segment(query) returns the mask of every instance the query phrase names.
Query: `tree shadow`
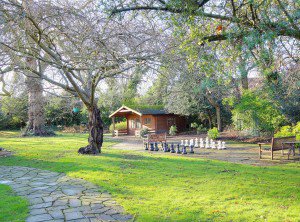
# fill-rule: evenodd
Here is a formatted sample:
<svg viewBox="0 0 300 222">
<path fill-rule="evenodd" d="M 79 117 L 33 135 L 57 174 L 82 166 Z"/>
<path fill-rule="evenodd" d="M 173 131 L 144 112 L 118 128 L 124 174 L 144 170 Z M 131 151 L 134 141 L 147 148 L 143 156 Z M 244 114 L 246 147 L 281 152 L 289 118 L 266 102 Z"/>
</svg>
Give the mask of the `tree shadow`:
<svg viewBox="0 0 300 222">
<path fill-rule="evenodd" d="M 17 155 L 0 159 L 0 165 L 22 166 L 43 169 L 67 174 L 73 177 L 81 178 L 87 180 L 100 186 L 98 190 L 106 190 L 108 191 L 125 203 L 127 198 L 131 198 L 135 201 L 141 202 L 140 208 L 144 204 L 152 204 L 151 197 L 142 193 L 144 192 L 156 195 L 161 193 L 161 198 L 168 198 L 169 205 L 173 205 L 184 196 L 186 203 L 193 199 L 196 190 L 209 198 L 216 198 L 215 201 L 219 198 L 207 193 L 203 193 L 202 186 L 210 185 L 213 189 L 208 192 L 219 192 L 221 199 L 223 194 L 229 195 L 234 186 L 238 187 L 243 184 L 243 190 L 236 190 L 236 195 L 248 196 L 249 200 L 260 198 L 265 199 L 272 198 L 265 194 L 259 192 L 255 197 L 251 193 L 256 192 L 255 182 L 263 182 L 262 187 L 269 189 L 269 184 L 276 186 L 280 185 L 281 181 L 285 181 L 289 185 L 285 188 L 291 192 L 295 192 L 294 184 L 299 178 L 294 175 L 298 175 L 299 167 L 258 167 L 204 159 L 189 158 L 181 155 L 174 156 L 161 154 L 155 154 L 144 152 L 139 153 L 132 151 L 112 151 L 105 149 L 103 154 L 98 156 L 78 155 L 69 154 L 70 151 L 66 151 L 65 156 L 59 152 L 57 158 L 41 156 L 36 153 Z M 224 215 L 224 212 L 217 212 L 212 214 L 203 210 L 201 203 L 197 209 L 186 206 L 181 206 L 185 214 L 180 216 L 181 221 L 190 221 L 193 217 L 198 219 L 200 218 L 194 215 L 201 214 L 201 218 L 206 221 L 220 220 Z M 169 191 L 175 192 L 175 199 L 171 199 L 163 193 Z M 156 203 L 159 207 L 165 207 L 172 211 L 177 208 L 174 206 L 162 206 L 158 199 Z M 144 217 L 158 218 L 156 212 L 145 213 Z M 239 220 L 247 220 L 246 216 L 240 215 Z M 171 219 L 166 216 L 159 221 L 167 221 Z M 228 210 L 227 214 L 233 213 Z M 163 203 L 166 200 L 160 199 Z"/>
</svg>

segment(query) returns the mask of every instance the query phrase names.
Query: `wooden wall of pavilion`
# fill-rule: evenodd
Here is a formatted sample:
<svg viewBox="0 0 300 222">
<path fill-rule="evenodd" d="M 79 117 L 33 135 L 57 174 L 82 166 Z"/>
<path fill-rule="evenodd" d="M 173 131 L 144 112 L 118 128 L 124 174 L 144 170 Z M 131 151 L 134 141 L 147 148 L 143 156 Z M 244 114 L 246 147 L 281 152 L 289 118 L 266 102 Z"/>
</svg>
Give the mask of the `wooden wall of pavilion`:
<svg viewBox="0 0 300 222">
<path fill-rule="evenodd" d="M 185 117 L 177 115 L 172 114 L 162 115 L 144 115 L 140 116 L 136 114 L 133 113 L 126 116 L 127 120 L 127 126 L 128 134 L 131 135 L 135 135 L 135 131 L 137 130 L 141 130 L 143 128 L 147 128 L 151 131 L 155 131 L 156 133 L 167 132 L 169 131 L 169 129 L 172 125 L 176 125 L 177 127 L 178 132 L 186 131 L 187 127 L 187 122 Z"/>
</svg>

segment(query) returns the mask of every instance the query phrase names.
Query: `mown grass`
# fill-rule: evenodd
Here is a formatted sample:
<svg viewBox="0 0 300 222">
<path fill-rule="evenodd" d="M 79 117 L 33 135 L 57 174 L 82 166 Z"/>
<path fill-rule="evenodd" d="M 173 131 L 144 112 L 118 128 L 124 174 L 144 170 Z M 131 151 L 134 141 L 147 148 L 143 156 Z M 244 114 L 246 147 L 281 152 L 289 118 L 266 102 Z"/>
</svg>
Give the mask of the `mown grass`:
<svg viewBox="0 0 300 222">
<path fill-rule="evenodd" d="M 107 139 L 104 144 L 103 153 L 99 156 L 81 156 L 76 153 L 77 149 L 86 144 L 87 135 L 77 134 L 60 134 L 56 137 L 40 138 L 19 138 L 13 133 L 0 133 L 0 146 L 16 152 L 13 156 L 0 159 L 0 165 L 16 165 L 33 167 L 60 172 L 64 172 L 70 176 L 84 179 L 94 183 L 109 191 L 128 212 L 134 215 L 137 221 L 300 221 L 300 163 L 268 167 L 261 167 L 246 165 L 242 165 L 218 161 L 160 154 L 154 154 L 143 152 L 108 149 L 114 142 Z"/>
<path fill-rule="evenodd" d="M 0 184 L 0 221 L 5 222 L 11 222 L 24 221 L 27 216 L 28 212 L 28 205 L 27 200 L 24 199 L 20 197 L 16 196 L 9 186 L 3 185 Z"/>
</svg>

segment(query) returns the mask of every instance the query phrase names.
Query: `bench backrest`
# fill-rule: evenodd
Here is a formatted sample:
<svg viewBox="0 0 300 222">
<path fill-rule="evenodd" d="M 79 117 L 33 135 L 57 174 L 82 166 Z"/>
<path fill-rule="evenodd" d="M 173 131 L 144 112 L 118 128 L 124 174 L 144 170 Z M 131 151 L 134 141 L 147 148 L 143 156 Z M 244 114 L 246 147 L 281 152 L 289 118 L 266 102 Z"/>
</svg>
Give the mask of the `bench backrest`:
<svg viewBox="0 0 300 222">
<path fill-rule="evenodd" d="M 282 143 L 285 142 L 291 142 L 295 141 L 296 137 L 294 136 L 290 136 L 288 137 L 274 138 L 273 136 L 272 141 L 272 150 L 281 150 L 282 148 L 287 149 L 289 148 L 288 146 L 284 146 L 282 147 Z"/>
<path fill-rule="evenodd" d="M 166 142 L 166 135 L 167 137 L 166 133 L 163 133 L 159 134 L 148 134 L 147 137 L 147 142 Z"/>
<path fill-rule="evenodd" d="M 124 129 L 120 130 L 114 130 L 114 134 L 117 136 L 121 135 L 122 134 L 127 134 L 127 132 L 128 134 L 127 129 Z"/>
<path fill-rule="evenodd" d="M 123 129 L 119 130 L 115 130 L 115 132 L 123 133 L 127 133 L 127 129 Z"/>
</svg>

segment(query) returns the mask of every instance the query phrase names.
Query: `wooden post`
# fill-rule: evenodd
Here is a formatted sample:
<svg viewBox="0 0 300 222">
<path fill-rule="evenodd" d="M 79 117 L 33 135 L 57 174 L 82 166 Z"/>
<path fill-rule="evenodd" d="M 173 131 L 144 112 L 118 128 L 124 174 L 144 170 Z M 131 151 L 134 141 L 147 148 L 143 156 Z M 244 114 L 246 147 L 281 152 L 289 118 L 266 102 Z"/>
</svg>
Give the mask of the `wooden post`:
<svg viewBox="0 0 300 222">
<path fill-rule="evenodd" d="M 126 116 L 127 126 L 127 133 L 125 134 L 129 135 L 129 123 L 128 116 Z"/>
<path fill-rule="evenodd" d="M 272 137 L 271 146 L 271 160 L 273 160 L 273 150 L 274 144 L 275 140 L 274 142 L 274 137 Z"/>
<path fill-rule="evenodd" d="M 140 137 L 140 133 L 142 126 L 142 117 L 140 116 L 139 118 L 140 124 L 139 122 L 139 127 L 137 126 L 138 120 L 137 122 L 138 119 L 136 119 L 136 126 L 135 133 L 135 137 Z"/>
<path fill-rule="evenodd" d="M 259 159 L 261 159 L 261 144 L 259 144 Z"/>
<path fill-rule="evenodd" d="M 112 135 L 114 138 L 115 134 L 115 118 L 113 115 L 112 120 L 113 126 Z"/>
<path fill-rule="evenodd" d="M 143 124 L 142 119 L 143 119 L 141 115 L 140 118 L 140 127 L 138 135 L 138 137 L 142 136 L 140 135 L 142 128 L 143 130 Z"/>
<path fill-rule="evenodd" d="M 155 119 L 155 128 L 154 132 L 156 135 L 157 131 L 157 127 L 158 117 L 157 116 L 153 119 Z"/>
</svg>

